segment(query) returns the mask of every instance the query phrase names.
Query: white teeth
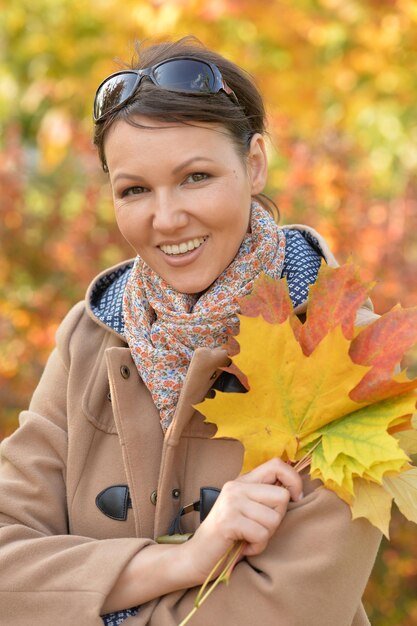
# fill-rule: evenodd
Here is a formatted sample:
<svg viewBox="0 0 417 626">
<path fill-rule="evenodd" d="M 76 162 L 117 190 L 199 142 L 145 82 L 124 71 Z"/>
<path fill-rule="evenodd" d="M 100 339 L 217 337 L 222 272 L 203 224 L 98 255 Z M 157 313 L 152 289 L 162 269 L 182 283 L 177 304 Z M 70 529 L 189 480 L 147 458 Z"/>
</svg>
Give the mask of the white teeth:
<svg viewBox="0 0 417 626">
<path fill-rule="evenodd" d="M 207 237 L 201 237 L 197 238 L 179 244 L 165 245 L 161 245 L 160 248 L 164 253 L 171 255 L 183 254 L 196 248 L 203 244 Z"/>
</svg>

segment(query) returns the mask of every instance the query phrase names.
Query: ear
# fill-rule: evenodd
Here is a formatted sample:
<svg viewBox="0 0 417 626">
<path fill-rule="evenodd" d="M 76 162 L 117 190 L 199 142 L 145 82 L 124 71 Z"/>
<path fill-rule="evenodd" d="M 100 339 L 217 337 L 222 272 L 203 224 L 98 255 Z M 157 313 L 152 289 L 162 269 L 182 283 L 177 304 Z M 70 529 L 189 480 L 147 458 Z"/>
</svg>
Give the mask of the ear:
<svg viewBox="0 0 417 626">
<path fill-rule="evenodd" d="M 251 140 L 247 159 L 248 167 L 248 172 L 251 185 L 251 195 L 255 195 L 262 192 L 266 184 L 268 173 L 268 161 L 264 137 L 260 133 L 256 133 Z"/>
</svg>

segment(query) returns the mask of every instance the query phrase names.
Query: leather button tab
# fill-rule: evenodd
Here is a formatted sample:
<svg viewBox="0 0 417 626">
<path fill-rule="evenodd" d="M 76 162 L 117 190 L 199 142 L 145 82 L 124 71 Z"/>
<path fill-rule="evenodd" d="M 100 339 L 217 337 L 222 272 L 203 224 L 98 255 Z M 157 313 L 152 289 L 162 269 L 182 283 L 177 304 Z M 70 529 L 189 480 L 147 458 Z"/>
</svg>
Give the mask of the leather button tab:
<svg viewBox="0 0 417 626">
<path fill-rule="evenodd" d="M 122 365 L 120 368 L 120 371 L 122 378 L 127 379 L 130 377 L 130 369 L 126 365 Z"/>
<path fill-rule="evenodd" d="M 127 485 L 113 485 L 102 490 L 97 496 L 95 502 L 100 511 L 112 519 L 119 521 L 124 521 L 127 519 L 128 509 L 132 507 L 129 495 L 129 489 Z"/>
<path fill-rule="evenodd" d="M 200 518 L 201 523 L 206 518 L 218 497 L 220 493 L 220 489 L 216 488 L 208 487 L 200 487 L 200 500 L 199 504 Z"/>
</svg>

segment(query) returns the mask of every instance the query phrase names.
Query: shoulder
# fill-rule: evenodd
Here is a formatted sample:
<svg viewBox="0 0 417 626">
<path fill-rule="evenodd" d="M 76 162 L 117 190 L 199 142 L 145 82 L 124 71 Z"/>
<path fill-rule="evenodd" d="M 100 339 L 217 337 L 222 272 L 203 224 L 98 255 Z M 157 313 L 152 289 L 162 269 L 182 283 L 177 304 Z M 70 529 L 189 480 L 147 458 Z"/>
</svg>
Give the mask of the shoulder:
<svg viewBox="0 0 417 626">
<path fill-rule="evenodd" d="M 70 364 L 74 352 L 78 351 L 79 347 L 86 351 L 91 350 L 93 346 L 101 342 L 105 330 L 101 328 L 92 320 L 88 314 L 85 301 L 80 301 L 71 308 L 61 323 L 56 333 L 56 347 L 61 358 L 66 368 L 69 369 Z"/>
</svg>

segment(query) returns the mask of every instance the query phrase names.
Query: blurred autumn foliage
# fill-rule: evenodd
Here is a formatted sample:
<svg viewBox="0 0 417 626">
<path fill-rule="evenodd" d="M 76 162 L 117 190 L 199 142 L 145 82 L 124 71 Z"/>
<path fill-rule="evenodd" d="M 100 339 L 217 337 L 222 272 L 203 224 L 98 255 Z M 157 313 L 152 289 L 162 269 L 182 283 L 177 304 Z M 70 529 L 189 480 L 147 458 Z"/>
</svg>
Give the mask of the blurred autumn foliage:
<svg viewBox="0 0 417 626">
<path fill-rule="evenodd" d="M 362 266 L 364 278 L 377 281 L 373 299 L 377 311 L 385 311 L 398 302 L 405 306 L 417 305 L 416 281 L 417 259 L 417 6 L 416 0 L 126 0 L 121 4 L 115 0 L 0 0 L 0 239 L 0 439 L 16 428 L 18 411 L 26 406 L 54 341 L 54 331 L 70 306 L 82 297 L 89 282 L 98 271 L 132 254 L 115 227 L 108 184 L 91 144 L 91 106 L 96 86 L 105 75 L 119 68 L 114 59 L 130 60 L 135 39 L 177 38 L 193 32 L 201 41 L 244 66 L 255 78 L 265 96 L 269 117 L 271 164 L 268 191 L 280 207 L 282 223 L 304 222 L 324 233 L 341 262 L 350 256 Z M 411 626 L 417 624 L 417 546 L 415 526 L 394 517 L 391 544 L 385 542 L 366 594 L 366 604 L 374 626 Z M 408 364 L 416 369 L 416 355 L 409 355 Z"/>
</svg>

